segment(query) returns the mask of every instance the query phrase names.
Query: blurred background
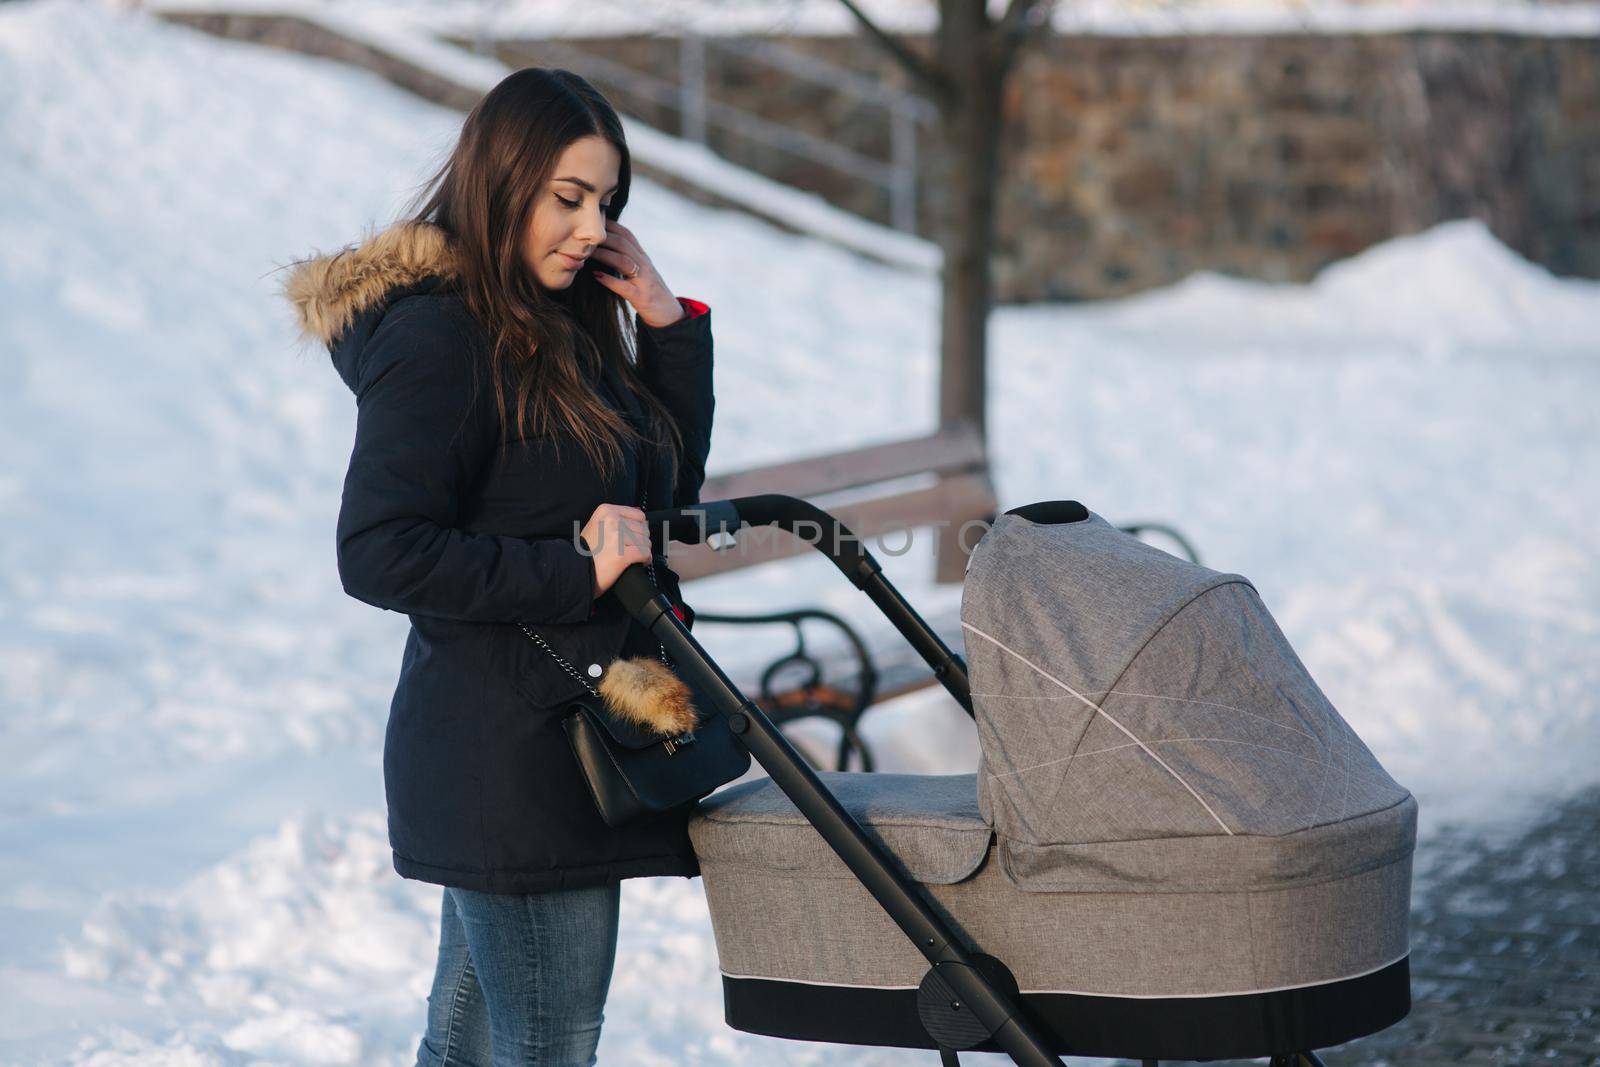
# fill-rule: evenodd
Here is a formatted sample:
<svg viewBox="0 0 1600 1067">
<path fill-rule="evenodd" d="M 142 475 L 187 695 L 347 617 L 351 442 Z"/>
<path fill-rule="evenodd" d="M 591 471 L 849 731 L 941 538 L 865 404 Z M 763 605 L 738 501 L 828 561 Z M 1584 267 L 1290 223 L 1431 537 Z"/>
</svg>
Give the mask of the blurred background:
<svg viewBox="0 0 1600 1067">
<path fill-rule="evenodd" d="M 711 304 L 717 352 L 713 486 L 789 485 L 875 531 L 896 508 L 918 517 L 910 536 L 870 545 L 918 610 L 956 635 L 962 562 L 931 526 L 1043 499 L 1076 498 L 1117 524 L 1164 524 L 1214 568 L 1248 575 L 1325 692 L 1422 808 L 1413 932 L 1416 1011 L 1395 1029 L 1326 1054 L 1329 1064 L 1600 1063 L 1600 551 L 1600 5 L 1589 3 L 1216 3 L 765 0 L 132 3 L 0 2 L 0 982 L 0 1062 L 19 1064 L 410 1064 L 420 1035 L 438 931 L 438 891 L 392 873 L 383 820 L 381 740 L 407 621 L 344 597 L 334 565 L 334 526 L 355 406 L 320 350 L 300 345 L 279 287 L 285 265 L 389 223 L 451 147 L 466 108 L 512 68 L 560 65 L 591 79 L 625 115 L 637 179 L 625 219 L 676 293 Z M 860 633 L 882 677 L 866 707 L 851 645 L 828 624 L 807 645 L 830 685 L 777 681 L 770 703 L 817 766 L 834 767 L 846 723 L 879 770 L 966 773 L 979 758 L 971 720 L 903 662 L 885 620 L 819 557 L 730 569 L 684 556 L 687 600 L 708 615 L 826 610 Z M 599 1058 L 613 1064 L 924 1064 L 932 1054 L 782 1043 L 725 1028 L 709 921 L 697 881 L 642 878 L 624 883 L 622 940 Z M 705 621 L 695 632 L 735 677 L 754 681 L 794 644 L 789 627 Z"/>
</svg>

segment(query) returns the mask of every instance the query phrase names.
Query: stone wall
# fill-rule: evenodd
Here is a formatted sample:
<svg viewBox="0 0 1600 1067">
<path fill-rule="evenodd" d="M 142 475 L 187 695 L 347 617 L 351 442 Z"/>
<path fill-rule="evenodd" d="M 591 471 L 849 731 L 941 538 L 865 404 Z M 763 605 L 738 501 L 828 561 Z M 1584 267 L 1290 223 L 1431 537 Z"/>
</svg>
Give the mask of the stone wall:
<svg viewBox="0 0 1600 1067">
<path fill-rule="evenodd" d="M 1600 40 L 1454 32 L 1407 34 L 1047 38 L 1028 51 L 1007 93 L 999 230 L 995 252 L 997 296 L 1003 302 L 1104 297 L 1166 284 L 1202 268 L 1273 281 L 1304 281 L 1327 264 L 1380 241 L 1455 217 L 1481 217 L 1506 244 L 1560 274 L 1600 277 Z M 711 96 L 887 160 L 890 128 L 884 110 L 712 48 L 709 78 Z M 807 188 L 870 217 L 887 219 L 887 196 L 849 177 L 783 153 L 713 133 L 713 147 L 740 163 Z M 782 38 L 779 43 L 900 85 L 899 71 L 867 42 L 853 38 Z M 675 77 L 679 46 L 668 37 L 570 42 L 638 69 Z M 929 235 L 938 211 L 937 143 L 930 130 L 919 148 L 928 165 L 921 191 L 920 228 Z M 670 131 L 677 126 L 673 107 L 639 101 L 595 78 L 626 109 Z M 539 61 L 537 41 L 507 48 L 506 59 Z"/>
<path fill-rule="evenodd" d="M 1114 294 L 1169 282 L 1201 268 L 1275 281 L 1305 280 L 1321 267 L 1380 241 L 1455 217 L 1480 217 L 1507 245 L 1560 273 L 1600 276 L 1600 42 L 1482 35 L 1156 39 L 1060 38 L 1029 59 L 1009 95 L 1006 155 L 1016 169 L 1003 185 L 997 286 L 1010 300 Z"/>
</svg>

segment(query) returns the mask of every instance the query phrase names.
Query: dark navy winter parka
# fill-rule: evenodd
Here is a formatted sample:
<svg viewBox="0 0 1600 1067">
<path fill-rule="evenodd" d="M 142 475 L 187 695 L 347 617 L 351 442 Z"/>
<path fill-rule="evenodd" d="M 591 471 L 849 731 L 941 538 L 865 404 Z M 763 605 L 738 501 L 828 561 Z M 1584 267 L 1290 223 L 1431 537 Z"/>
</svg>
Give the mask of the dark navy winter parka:
<svg viewBox="0 0 1600 1067">
<path fill-rule="evenodd" d="M 600 503 L 637 504 L 644 477 L 651 509 L 698 502 L 714 411 L 710 315 L 705 306 L 685 300 L 686 317 L 664 328 L 638 325 L 638 369 L 646 384 L 674 416 L 686 446 L 674 484 L 664 454 L 633 458 L 606 480 L 571 439 L 513 437 L 501 462 L 500 427 L 492 391 L 482 373 L 487 364 L 487 339 L 454 291 L 449 244 L 434 227 L 409 224 L 389 229 L 352 250 L 297 266 L 286 288 L 307 332 L 327 344 L 338 372 L 356 396 L 359 417 L 337 525 L 338 569 L 347 593 L 372 605 L 406 613 L 412 620 L 386 729 L 384 775 L 395 869 L 405 877 L 451 886 L 508 894 L 585 886 L 633 876 L 697 874 L 682 814 L 638 828 L 610 829 L 598 816 L 559 723 L 569 701 L 585 690 L 518 629 L 526 623 L 582 672 L 603 672 L 618 656 L 654 654 L 656 646 L 609 596 L 593 600 L 593 565 L 573 536 Z M 595 386 L 601 397 L 641 425 L 645 409 L 609 371 Z M 658 544 L 657 578 L 675 604 L 682 604 L 676 576 L 666 567 Z"/>
</svg>

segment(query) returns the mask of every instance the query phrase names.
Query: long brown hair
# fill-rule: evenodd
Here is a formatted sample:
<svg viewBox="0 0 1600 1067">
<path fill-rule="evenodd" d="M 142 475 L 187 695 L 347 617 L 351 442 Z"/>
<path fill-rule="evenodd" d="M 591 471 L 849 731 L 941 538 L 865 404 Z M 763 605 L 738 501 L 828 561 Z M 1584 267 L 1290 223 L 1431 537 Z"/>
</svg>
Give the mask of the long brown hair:
<svg viewBox="0 0 1600 1067">
<path fill-rule="evenodd" d="M 566 290 L 547 290 L 522 260 L 523 239 L 537 200 L 565 148 L 586 136 L 600 136 L 621 154 L 618 183 L 606 215 L 615 220 L 626 206 L 631 182 L 631 161 L 620 120 L 606 99 L 579 75 L 560 69 L 528 68 L 510 74 L 481 99 L 468 116 L 450 158 L 424 189 L 413 220 L 437 225 L 451 238 L 459 265 L 459 287 L 467 307 L 491 338 L 489 369 L 505 445 L 513 429 L 527 436 L 551 434 L 559 452 L 562 430 L 569 434 L 605 477 L 621 465 L 624 448 L 643 442 L 667 452 L 674 482 L 683 441 L 671 415 L 643 383 L 636 369 L 637 342 L 626 302 L 582 270 Z M 598 396 L 593 386 L 603 365 L 612 366 L 647 409 L 646 438 Z"/>
</svg>

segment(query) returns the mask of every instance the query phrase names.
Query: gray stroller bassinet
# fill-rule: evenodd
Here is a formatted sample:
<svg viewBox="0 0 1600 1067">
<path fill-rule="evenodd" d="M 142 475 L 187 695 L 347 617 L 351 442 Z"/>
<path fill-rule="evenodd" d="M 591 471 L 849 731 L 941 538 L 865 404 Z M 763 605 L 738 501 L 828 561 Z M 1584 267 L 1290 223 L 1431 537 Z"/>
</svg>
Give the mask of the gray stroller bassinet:
<svg viewBox="0 0 1600 1067">
<path fill-rule="evenodd" d="M 976 775 L 813 774 L 786 755 L 765 758 L 766 728 L 741 733 L 771 775 L 706 797 L 690 825 L 713 921 L 731 1027 L 789 1039 L 939 1049 L 948 1064 L 957 1049 L 1007 1050 L 1019 1064 L 1057 1062 L 1049 1053 L 1184 1060 L 1268 1056 L 1316 1064 L 1314 1050 L 1378 1031 L 1409 1011 L 1408 910 L 1416 807 L 1322 695 L 1246 579 L 1184 562 L 1119 531 L 1073 502 L 1048 502 L 1008 511 L 985 535 L 970 558 L 961 607 L 967 669 L 896 595 L 863 549 L 834 560 L 881 604 L 975 717 L 982 754 Z M 746 522 L 777 498 L 747 498 L 702 508 L 735 508 Z M 898 892 L 920 898 L 922 926 Z M 721 525 L 736 530 L 738 515 L 723 511 Z"/>
</svg>

